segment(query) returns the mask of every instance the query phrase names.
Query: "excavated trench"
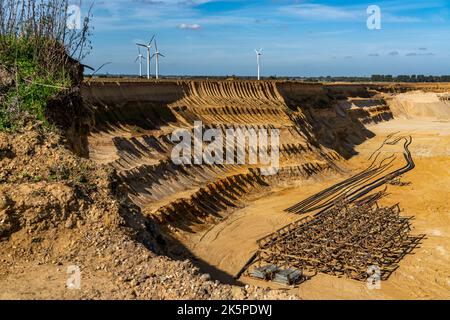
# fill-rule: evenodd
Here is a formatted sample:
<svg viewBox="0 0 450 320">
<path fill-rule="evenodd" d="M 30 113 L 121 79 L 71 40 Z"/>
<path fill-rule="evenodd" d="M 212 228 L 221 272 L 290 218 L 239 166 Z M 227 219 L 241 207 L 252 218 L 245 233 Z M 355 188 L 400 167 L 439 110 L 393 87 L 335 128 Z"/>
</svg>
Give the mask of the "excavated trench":
<svg viewBox="0 0 450 320">
<path fill-rule="evenodd" d="M 91 83 L 83 88 L 83 99 L 94 112 L 94 125 L 88 137 L 86 149 L 90 158 L 100 163 L 109 164 L 117 170 L 124 187 L 124 192 L 133 204 L 138 205 L 146 215 L 165 227 L 170 227 L 175 230 L 193 230 L 224 216 L 228 210 L 244 205 L 248 197 L 262 189 L 284 181 L 303 179 L 327 170 L 336 170 L 338 162 L 353 155 L 353 146 L 372 136 L 363 123 L 387 120 L 392 116 L 383 99 L 363 86 L 330 86 L 268 82 L 191 82 L 131 83 L 121 82 L 117 83 Z M 227 128 L 280 129 L 280 170 L 277 176 L 264 177 L 259 174 L 257 165 L 175 165 L 170 158 L 173 145 L 170 138 L 175 129 L 185 128 L 191 130 L 195 121 L 201 121 L 207 128 Z"/>
<path fill-rule="evenodd" d="M 345 171 L 345 161 L 356 154 L 355 147 L 375 135 L 365 126 L 393 119 L 393 114 L 389 105 L 396 105 L 395 112 L 402 112 L 402 101 L 391 102 L 392 93 L 406 92 L 413 89 L 406 86 L 390 86 L 355 84 L 332 84 L 328 85 L 293 82 L 218 81 L 102 82 L 95 81 L 82 86 L 83 102 L 92 112 L 87 135 L 78 141 L 76 149 L 96 162 L 109 165 L 116 170 L 120 181 L 120 192 L 129 203 L 138 207 L 144 216 L 158 225 L 164 236 L 162 243 L 173 254 L 184 254 L 189 251 L 183 245 L 183 241 L 190 235 L 203 232 L 226 218 L 233 212 L 249 205 L 254 200 L 274 188 L 313 178 Z M 224 132 L 229 128 L 278 129 L 280 133 L 280 169 L 277 175 L 263 176 L 258 165 L 216 165 L 174 164 L 171 155 L 174 144 L 170 138 L 173 132 L 180 129 L 192 131 L 195 121 L 201 121 L 206 128 L 218 128 Z M 200 265 L 214 276 L 214 270 L 199 261 Z M 226 282 L 226 276 L 216 276 Z"/>
</svg>

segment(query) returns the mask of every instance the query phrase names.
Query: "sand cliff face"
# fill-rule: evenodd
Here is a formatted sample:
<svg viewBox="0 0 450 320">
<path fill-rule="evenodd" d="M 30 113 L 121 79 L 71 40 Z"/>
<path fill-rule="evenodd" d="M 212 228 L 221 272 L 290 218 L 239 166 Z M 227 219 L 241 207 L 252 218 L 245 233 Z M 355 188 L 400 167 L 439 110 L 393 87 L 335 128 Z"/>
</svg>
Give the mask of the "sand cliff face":
<svg viewBox="0 0 450 320">
<path fill-rule="evenodd" d="M 437 93 L 418 91 L 414 91 L 412 92 L 399 94 L 392 97 L 389 102 L 390 108 L 396 118 L 403 119 L 432 120 L 446 120 L 450 119 L 450 95 L 443 93 Z"/>
<path fill-rule="evenodd" d="M 146 215 L 172 231 L 194 231 L 223 218 L 232 210 L 246 205 L 254 196 L 279 184 L 305 179 L 325 172 L 338 170 L 339 162 L 353 154 L 353 147 L 371 137 L 371 132 L 363 126 L 368 123 L 389 120 L 393 115 L 378 91 L 362 85 L 341 85 L 329 86 L 291 82 L 211 81 L 180 81 L 155 83 L 135 82 L 95 82 L 83 86 L 82 91 L 84 102 L 93 112 L 94 122 L 85 147 L 93 160 L 110 165 L 118 171 L 122 185 L 122 191 L 132 203 L 138 205 Z M 218 128 L 225 133 L 228 128 L 280 130 L 280 170 L 276 176 L 262 176 L 260 170 L 262 165 L 175 165 L 171 159 L 171 154 L 174 144 L 170 138 L 174 131 L 181 128 L 193 130 L 195 121 L 201 121 L 206 128 Z"/>
</svg>

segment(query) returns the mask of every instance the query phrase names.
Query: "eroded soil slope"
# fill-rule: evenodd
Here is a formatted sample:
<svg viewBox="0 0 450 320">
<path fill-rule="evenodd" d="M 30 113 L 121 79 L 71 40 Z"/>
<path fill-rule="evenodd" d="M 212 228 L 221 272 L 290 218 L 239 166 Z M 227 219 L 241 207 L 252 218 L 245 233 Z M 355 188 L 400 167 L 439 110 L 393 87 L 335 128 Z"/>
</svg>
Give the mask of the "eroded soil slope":
<svg viewBox="0 0 450 320">
<path fill-rule="evenodd" d="M 163 255 L 158 247 L 157 230 L 149 220 L 144 218 L 139 209 L 129 205 L 117 188 L 117 178 L 112 167 L 99 165 L 90 160 L 80 158 L 64 147 L 66 143 L 60 135 L 31 126 L 18 133 L 0 135 L 0 299 L 247 299 L 287 299 L 291 296 L 282 292 L 264 290 L 253 287 L 240 288 L 221 284 L 203 273 L 188 260 L 175 261 Z M 81 273 L 80 290 L 68 287 L 75 266 Z"/>
<path fill-rule="evenodd" d="M 363 86 L 326 86 L 310 84 L 263 82 L 201 82 L 163 82 L 150 85 L 145 83 L 94 83 L 84 88 L 84 98 L 95 112 L 95 126 L 88 138 L 89 157 L 99 163 L 108 164 L 117 170 L 122 182 L 123 193 L 148 216 L 173 235 L 183 237 L 184 232 L 197 232 L 224 218 L 235 209 L 243 207 L 255 197 L 269 191 L 274 186 L 308 178 L 317 175 L 339 171 L 339 163 L 353 154 L 355 146 L 373 135 L 363 124 L 387 120 L 393 117 L 381 95 Z M 261 166 L 256 165 L 176 165 L 169 159 L 174 145 L 170 139 L 172 132 L 181 128 L 192 130 L 195 121 L 201 121 L 205 127 L 223 129 L 243 127 L 250 129 L 278 129 L 280 133 L 280 155 L 281 167 L 278 175 L 265 177 L 260 173 Z"/>
<path fill-rule="evenodd" d="M 30 129 L 13 136 L 2 136 L 0 147 L 1 172 L 0 201 L 0 298 L 193 298 L 198 299 L 287 298 L 291 296 L 309 298 L 352 298 L 371 297 L 360 284 L 343 279 L 317 277 L 289 293 L 259 289 L 253 286 L 239 287 L 222 283 L 267 285 L 246 279 L 236 282 L 232 278 L 254 249 L 255 240 L 299 218 L 283 212 L 287 207 L 344 178 L 365 165 L 366 158 L 386 135 L 399 131 L 421 137 L 413 149 L 419 167 L 405 178 L 413 182 L 408 187 L 392 187 L 393 198 L 385 200 L 405 202 L 409 193 L 415 198 L 404 207 L 410 215 L 417 215 L 417 227 L 421 233 L 433 234 L 437 237 L 424 243 L 424 251 L 417 251 L 418 261 L 408 257 L 405 263 L 408 274 L 396 273 L 399 279 L 387 284 L 387 290 L 374 295 L 381 298 L 401 297 L 442 297 L 447 280 L 448 206 L 442 194 L 449 182 L 442 175 L 448 171 L 448 151 L 442 151 L 442 144 L 449 145 L 444 124 L 427 121 L 431 129 L 422 135 L 424 122 L 411 126 L 411 120 L 390 122 L 397 113 L 412 114 L 409 91 L 420 89 L 423 93 L 439 94 L 439 103 L 445 103 L 445 88 L 343 84 L 326 85 L 291 82 L 209 81 L 118 82 L 109 81 L 88 83 L 81 89 L 87 116 L 66 132 L 67 142 L 57 135 Z M 280 129 L 280 172 L 273 176 L 263 176 L 259 165 L 175 165 L 170 158 L 174 144 L 170 138 L 176 129 L 193 130 L 194 121 L 201 121 L 206 128 Z M 83 289 L 76 291 L 66 289 L 67 269 L 71 265 L 81 266 Z M 438 184 L 425 177 L 441 175 Z M 83 159 L 63 147 L 67 145 Z M 404 289 L 400 288 L 405 279 L 409 279 Z M 432 262 L 424 262 L 429 254 Z"/>
</svg>

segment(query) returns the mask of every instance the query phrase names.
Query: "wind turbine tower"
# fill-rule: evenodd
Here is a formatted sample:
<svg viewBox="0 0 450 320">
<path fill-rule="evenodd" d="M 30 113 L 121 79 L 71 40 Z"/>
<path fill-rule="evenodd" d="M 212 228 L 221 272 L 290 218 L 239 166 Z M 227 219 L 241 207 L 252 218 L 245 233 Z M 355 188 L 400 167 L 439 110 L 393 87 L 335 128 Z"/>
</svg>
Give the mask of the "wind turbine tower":
<svg viewBox="0 0 450 320">
<path fill-rule="evenodd" d="M 135 61 L 136 63 L 139 59 L 139 76 L 142 77 L 142 61 L 144 58 L 144 57 L 141 53 L 139 46 L 138 48 L 138 55 Z"/>
<path fill-rule="evenodd" d="M 262 47 L 259 51 L 255 49 L 255 51 L 257 58 L 257 78 L 259 82 L 260 79 L 260 73 L 261 65 Z"/>
<path fill-rule="evenodd" d="M 150 51 L 152 44 L 153 41 L 155 37 L 155 35 L 153 35 L 153 36 L 148 44 L 148 45 L 137 43 L 137 45 L 143 47 L 147 49 L 147 78 L 150 79 L 150 68 L 151 58 Z"/>
<path fill-rule="evenodd" d="M 156 79 L 159 79 L 159 57 L 166 57 L 158 51 L 158 49 L 156 39 L 155 40 L 155 50 L 156 50 L 152 57 L 152 58 L 155 57 L 156 61 Z"/>
</svg>

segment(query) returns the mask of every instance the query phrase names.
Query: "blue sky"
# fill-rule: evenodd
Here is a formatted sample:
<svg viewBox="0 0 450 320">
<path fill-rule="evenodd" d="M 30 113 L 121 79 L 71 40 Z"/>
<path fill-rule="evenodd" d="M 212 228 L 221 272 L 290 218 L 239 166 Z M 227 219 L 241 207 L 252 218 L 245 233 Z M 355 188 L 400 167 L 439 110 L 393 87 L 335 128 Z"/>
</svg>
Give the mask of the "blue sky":
<svg viewBox="0 0 450 320">
<path fill-rule="evenodd" d="M 254 49 L 263 47 L 262 74 L 266 76 L 318 76 L 322 75 L 345 76 L 380 74 L 450 74 L 450 0 L 417 1 L 391 0 L 382 1 L 306 0 L 283 0 L 247 1 L 233 0 L 95 0 L 93 16 L 94 34 L 92 39 L 94 49 L 84 62 L 95 67 L 109 61 L 114 62 L 105 68 L 103 72 L 138 74 L 138 64 L 134 62 L 138 52 L 134 42 L 147 42 L 152 35 L 156 33 L 159 50 L 167 57 L 162 59 L 160 65 L 161 73 L 168 75 L 256 75 L 256 60 Z M 368 5 L 378 5 L 381 9 L 382 30 L 368 30 L 366 22 L 368 17 L 367 10 Z M 91 0 L 84 0 L 85 7 Z"/>
</svg>

